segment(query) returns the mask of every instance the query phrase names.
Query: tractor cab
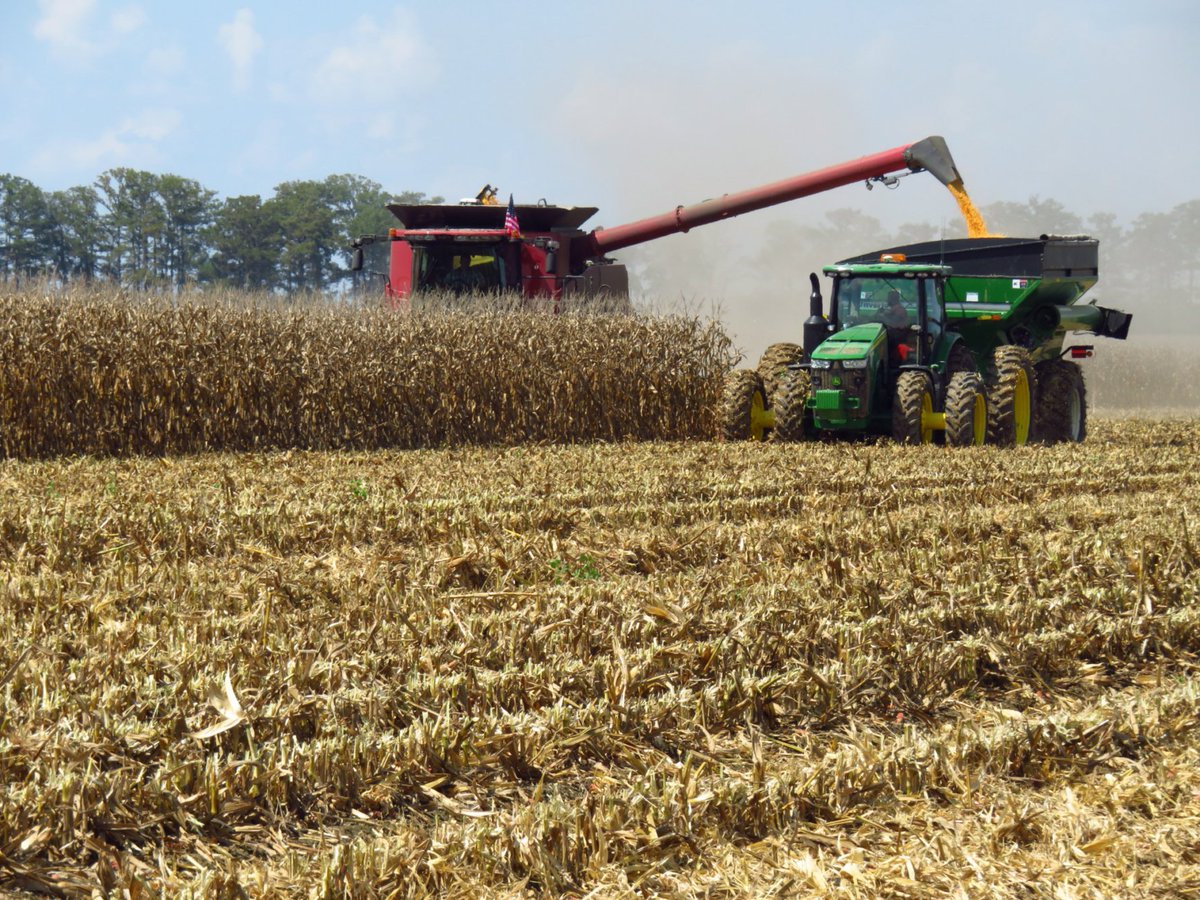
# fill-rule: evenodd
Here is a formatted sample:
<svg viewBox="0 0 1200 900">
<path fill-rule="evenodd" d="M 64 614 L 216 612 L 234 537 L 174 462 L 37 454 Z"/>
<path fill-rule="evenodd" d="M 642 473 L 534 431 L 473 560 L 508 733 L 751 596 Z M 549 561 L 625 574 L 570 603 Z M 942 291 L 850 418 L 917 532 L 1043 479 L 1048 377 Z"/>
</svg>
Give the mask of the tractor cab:
<svg viewBox="0 0 1200 900">
<path fill-rule="evenodd" d="M 881 324 L 888 344 L 888 368 L 894 368 L 907 363 L 917 363 L 919 355 L 926 366 L 931 364 L 935 348 L 945 329 L 944 283 L 951 269 L 941 266 L 906 266 L 891 263 L 868 266 L 825 268 L 825 273 L 833 278 L 832 324 L 835 331 L 866 324 Z"/>
</svg>

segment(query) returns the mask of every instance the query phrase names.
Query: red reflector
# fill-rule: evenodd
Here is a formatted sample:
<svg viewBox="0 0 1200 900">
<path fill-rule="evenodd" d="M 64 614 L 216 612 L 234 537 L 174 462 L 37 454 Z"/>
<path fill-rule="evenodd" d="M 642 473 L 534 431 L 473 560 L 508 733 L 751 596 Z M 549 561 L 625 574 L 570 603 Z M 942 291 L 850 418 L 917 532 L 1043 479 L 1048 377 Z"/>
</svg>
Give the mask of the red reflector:
<svg viewBox="0 0 1200 900">
<path fill-rule="evenodd" d="M 1076 359 L 1089 358 L 1093 356 L 1093 348 L 1088 346 L 1078 346 L 1070 348 L 1070 352 L 1071 358 Z"/>
<path fill-rule="evenodd" d="M 897 346 L 897 351 L 901 364 L 906 363 L 910 347 L 906 344 L 902 343 Z"/>
</svg>

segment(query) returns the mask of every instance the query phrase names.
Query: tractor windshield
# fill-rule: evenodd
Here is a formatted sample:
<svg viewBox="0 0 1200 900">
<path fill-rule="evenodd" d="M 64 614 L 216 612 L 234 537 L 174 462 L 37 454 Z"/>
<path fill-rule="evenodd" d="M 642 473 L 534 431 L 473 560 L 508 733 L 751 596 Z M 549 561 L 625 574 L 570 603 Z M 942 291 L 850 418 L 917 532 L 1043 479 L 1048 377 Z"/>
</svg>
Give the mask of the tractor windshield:
<svg viewBox="0 0 1200 900">
<path fill-rule="evenodd" d="M 838 329 L 842 329 L 855 325 L 872 322 L 884 324 L 890 328 L 900 328 L 918 322 L 918 287 L 915 279 L 896 276 L 840 276 L 835 281 L 835 296 Z"/>
<path fill-rule="evenodd" d="M 504 251 L 498 244 L 472 243 L 445 244 L 437 243 L 414 247 L 414 286 L 423 290 L 443 290 L 458 294 L 464 293 L 495 292 L 505 289 L 508 285 Z"/>
</svg>

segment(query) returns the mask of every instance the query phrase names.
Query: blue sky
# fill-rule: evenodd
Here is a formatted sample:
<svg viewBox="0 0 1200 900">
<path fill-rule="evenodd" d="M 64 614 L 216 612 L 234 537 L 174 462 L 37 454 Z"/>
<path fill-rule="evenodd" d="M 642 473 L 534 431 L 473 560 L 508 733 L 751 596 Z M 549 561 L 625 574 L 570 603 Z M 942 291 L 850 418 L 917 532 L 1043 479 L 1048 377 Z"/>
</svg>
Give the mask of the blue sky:
<svg viewBox="0 0 1200 900">
<path fill-rule="evenodd" d="M 145 0 L 7 0 L 2 9 L 0 167 L 53 189 L 89 181 L 110 166 L 126 165 L 192 176 L 222 194 L 268 193 L 279 181 L 345 172 L 367 175 L 394 190 L 414 189 L 458 197 L 489 181 L 522 197 L 601 205 L 607 215 L 641 214 L 940 133 L 945 135 L 977 200 L 1054 197 L 1082 213 L 1106 208 L 1124 217 L 1200 196 L 1200 103 L 1200 5 L 1191 2 L 822 4 L 770 2 L 455 3 L 340 5 L 325 3 L 156 3 Z M 927 218 L 949 209 L 938 192 L 936 202 L 875 204 L 886 218 Z M 864 206 L 870 199 L 857 192 L 832 202 Z"/>
<path fill-rule="evenodd" d="M 490 182 L 518 199 L 600 206 L 594 223 L 608 225 L 937 134 L 944 135 L 977 202 L 1055 198 L 1082 215 L 1109 210 L 1124 220 L 1200 197 L 1200 4 L 1186 0 L 973 3 L 635 2 L 330 4 L 325 2 L 151 2 L 147 0 L 6 0 L 0 8 L 0 170 L 25 176 L 48 190 L 89 182 L 108 167 L 124 165 L 193 177 L 223 196 L 269 192 L 281 181 L 348 172 L 368 176 L 393 191 L 420 190 L 457 199 Z M 957 215 L 947 192 L 914 178 L 895 193 L 847 188 L 755 217 L 816 222 L 826 209 L 854 205 L 893 227 L 907 221 L 944 222 Z"/>
</svg>

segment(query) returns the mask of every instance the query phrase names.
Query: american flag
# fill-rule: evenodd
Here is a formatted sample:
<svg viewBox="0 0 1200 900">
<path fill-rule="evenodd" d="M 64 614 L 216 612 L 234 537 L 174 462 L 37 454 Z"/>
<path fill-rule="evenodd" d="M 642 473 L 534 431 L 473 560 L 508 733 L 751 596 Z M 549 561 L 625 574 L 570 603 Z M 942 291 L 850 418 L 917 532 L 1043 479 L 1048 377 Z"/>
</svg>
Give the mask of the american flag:
<svg viewBox="0 0 1200 900">
<path fill-rule="evenodd" d="M 512 194 L 510 194 L 508 205 L 505 216 L 504 223 L 504 227 L 506 234 L 510 237 L 520 237 L 520 231 Z"/>
</svg>

